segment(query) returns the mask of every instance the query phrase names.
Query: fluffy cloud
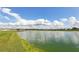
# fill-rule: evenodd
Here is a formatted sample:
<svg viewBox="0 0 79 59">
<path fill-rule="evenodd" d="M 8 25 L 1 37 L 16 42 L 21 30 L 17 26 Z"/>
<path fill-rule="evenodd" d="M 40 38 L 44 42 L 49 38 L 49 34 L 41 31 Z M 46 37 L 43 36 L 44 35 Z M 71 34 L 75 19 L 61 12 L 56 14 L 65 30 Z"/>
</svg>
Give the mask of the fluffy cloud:
<svg viewBox="0 0 79 59">
<path fill-rule="evenodd" d="M 73 25 L 76 23 L 77 19 L 74 17 L 69 17 L 69 22 L 72 26 Z"/>
<path fill-rule="evenodd" d="M 15 23 L 9 22 L 9 23 L 2 23 L 2 22 L 0 22 L 0 25 L 15 25 L 15 26 L 18 25 L 23 28 L 24 27 L 24 28 L 29 28 L 30 27 L 31 28 L 61 29 L 61 28 L 70 27 L 71 28 L 71 27 L 79 27 L 79 21 L 76 19 L 76 17 L 73 17 L 73 16 L 70 17 L 69 18 L 61 18 L 59 21 L 58 20 L 50 21 L 46 19 L 28 20 L 28 19 L 25 19 L 21 17 L 19 14 L 15 13 L 14 12 L 13 13 L 11 9 L 8 8 L 0 8 L 0 12 L 2 12 L 8 14 L 8 15 L 15 17 L 16 21 Z M 4 16 L 5 19 L 10 20 L 10 18 L 6 16 Z M 68 26 L 67 26 L 68 25 Z M 24 26 L 25 26 L 25 27 Z"/>
<path fill-rule="evenodd" d="M 17 19 L 21 19 L 21 16 L 20 18 L 19 14 L 11 12 L 11 9 L 7 8 L 2 8 L 1 10 L 2 12 L 10 15 L 16 18 Z"/>
<path fill-rule="evenodd" d="M 69 16 L 69 21 L 68 22 L 70 27 L 79 27 L 79 20 L 75 19 L 77 18 L 72 16 L 70 18 Z"/>
<path fill-rule="evenodd" d="M 59 29 L 64 28 L 64 23 L 60 21 L 56 20 L 55 19 L 52 23 L 52 24 L 54 28 L 58 28 Z"/>
</svg>

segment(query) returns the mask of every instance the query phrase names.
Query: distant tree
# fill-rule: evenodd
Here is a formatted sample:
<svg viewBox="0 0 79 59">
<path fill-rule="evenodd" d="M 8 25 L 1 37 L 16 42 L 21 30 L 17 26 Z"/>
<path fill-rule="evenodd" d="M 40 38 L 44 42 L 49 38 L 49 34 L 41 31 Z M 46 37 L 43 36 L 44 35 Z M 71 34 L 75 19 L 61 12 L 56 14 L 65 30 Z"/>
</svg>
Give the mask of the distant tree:
<svg viewBox="0 0 79 59">
<path fill-rule="evenodd" d="M 79 28 L 73 27 L 72 30 L 75 30 Z"/>
</svg>

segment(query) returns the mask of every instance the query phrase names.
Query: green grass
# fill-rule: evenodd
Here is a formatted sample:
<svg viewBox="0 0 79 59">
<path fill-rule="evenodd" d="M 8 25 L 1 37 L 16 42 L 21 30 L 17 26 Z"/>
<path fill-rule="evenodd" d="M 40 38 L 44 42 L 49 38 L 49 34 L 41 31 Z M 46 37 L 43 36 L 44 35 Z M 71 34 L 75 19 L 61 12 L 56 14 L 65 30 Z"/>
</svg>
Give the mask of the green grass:
<svg viewBox="0 0 79 59">
<path fill-rule="evenodd" d="M 39 52 L 44 50 L 37 48 L 32 45 L 27 41 L 22 39 L 17 35 L 16 31 L 0 31 L 0 52 L 27 52 L 25 51 L 30 52 L 36 52 L 40 51 Z"/>
</svg>

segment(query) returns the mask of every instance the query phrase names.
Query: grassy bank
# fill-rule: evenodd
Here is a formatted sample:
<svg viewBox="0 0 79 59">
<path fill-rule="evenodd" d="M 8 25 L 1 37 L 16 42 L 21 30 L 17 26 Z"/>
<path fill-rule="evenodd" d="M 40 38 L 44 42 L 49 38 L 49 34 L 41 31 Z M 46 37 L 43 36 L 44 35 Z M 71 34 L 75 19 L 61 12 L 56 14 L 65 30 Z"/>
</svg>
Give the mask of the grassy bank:
<svg viewBox="0 0 79 59">
<path fill-rule="evenodd" d="M 4 51 L 5 52 L 22 52 L 26 51 L 29 52 L 33 52 L 34 51 L 35 52 L 40 51 L 44 51 L 42 50 L 37 48 L 28 43 L 27 41 L 22 39 L 17 35 L 16 31 L 0 31 L 0 52 Z"/>
</svg>

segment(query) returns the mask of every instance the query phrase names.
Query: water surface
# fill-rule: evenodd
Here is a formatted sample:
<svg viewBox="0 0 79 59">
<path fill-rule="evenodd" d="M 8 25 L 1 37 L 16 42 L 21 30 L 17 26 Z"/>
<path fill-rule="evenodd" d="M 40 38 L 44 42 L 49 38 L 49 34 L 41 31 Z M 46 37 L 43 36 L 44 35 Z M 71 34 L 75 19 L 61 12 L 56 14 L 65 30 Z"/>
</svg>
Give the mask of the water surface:
<svg viewBox="0 0 79 59">
<path fill-rule="evenodd" d="M 19 36 L 23 39 L 27 40 L 32 44 L 37 47 L 45 50 L 46 51 L 79 51 L 79 32 L 77 31 L 31 31 L 30 30 L 26 31 L 18 32 Z"/>
</svg>

